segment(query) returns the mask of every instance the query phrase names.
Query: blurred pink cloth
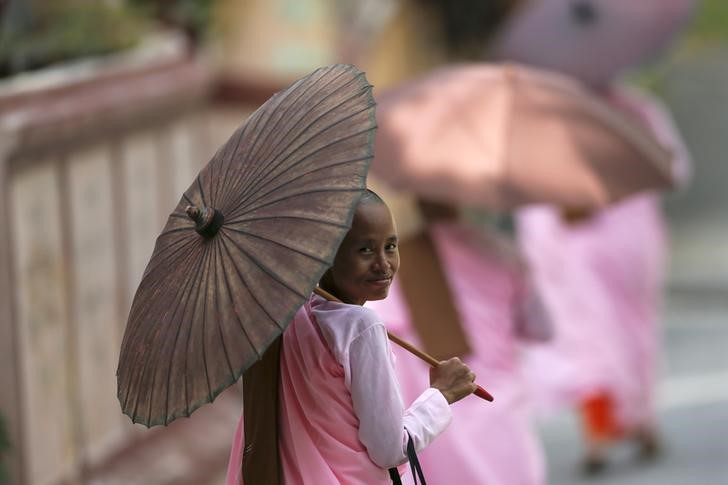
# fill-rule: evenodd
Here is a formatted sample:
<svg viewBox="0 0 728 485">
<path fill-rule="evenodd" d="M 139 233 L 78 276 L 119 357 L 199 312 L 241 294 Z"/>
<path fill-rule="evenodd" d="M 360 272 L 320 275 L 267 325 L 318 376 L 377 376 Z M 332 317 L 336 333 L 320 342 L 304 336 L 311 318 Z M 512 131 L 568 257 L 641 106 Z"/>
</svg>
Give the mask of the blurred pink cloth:
<svg viewBox="0 0 728 485">
<path fill-rule="evenodd" d="M 425 385 L 409 408 L 404 407 L 393 367 L 393 357 L 382 321 L 372 310 L 360 306 L 326 301 L 314 295 L 297 313 L 293 321 L 284 333 L 281 353 L 280 414 L 280 433 L 279 446 L 284 482 L 294 484 L 391 484 L 387 469 L 407 462 L 406 449 L 409 435 L 418 451 L 426 446 L 447 427 L 451 419 L 450 407 L 442 393 Z M 241 484 L 242 449 L 244 441 L 243 419 L 241 415 L 234 438 L 228 469 L 227 485 Z M 402 479 L 407 484 L 411 478 L 408 471 Z M 402 465 L 401 472 L 409 469 Z"/>
<path fill-rule="evenodd" d="M 519 210 L 516 217 L 520 244 L 555 325 L 555 338 L 548 344 L 526 352 L 526 372 L 543 411 L 551 411 L 570 406 L 597 392 L 608 392 L 614 401 L 616 417 L 625 430 L 650 423 L 654 418 L 654 394 L 660 336 L 658 324 L 667 247 L 666 230 L 658 196 L 654 194 L 634 196 L 594 215 L 586 221 L 572 225 L 563 223 L 558 208 L 541 206 Z M 690 159 L 668 114 L 657 101 L 635 91 L 619 89 L 610 94 L 610 100 L 618 107 L 640 119 L 674 155 L 674 171 L 680 184 L 686 184 L 690 173 Z"/>
<path fill-rule="evenodd" d="M 496 59 L 506 59 L 557 71 L 574 77 L 594 86 L 610 86 L 616 76 L 627 68 L 634 66 L 658 54 L 689 20 L 697 4 L 697 0 L 527 0 L 497 36 L 492 49 Z"/>
<path fill-rule="evenodd" d="M 528 291 L 522 268 L 503 240 L 459 224 L 444 223 L 431 225 L 430 232 L 472 349 L 472 355 L 463 358 L 477 376 L 477 381 L 495 396 L 492 404 L 471 395 L 453 405 L 453 421 L 446 431 L 430 446 L 420 453 L 420 461 L 429 484 L 534 485 L 544 483 L 544 459 L 534 431 L 529 422 L 527 400 L 519 373 L 517 334 L 529 332 L 540 338 L 544 323 L 527 322 L 523 319 L 536 317 L 532 295 Z M 418 342 L 401 290 L 395 283 L 387 300 L 366 303 L 381 315 L 392 332 L 413 343 Z M 398 360 L 397 371 L 405 399 L 414 397 L 428 380 L 428 366 L 404 350 L 395 347 L 394 352 Z"/>
</svg>

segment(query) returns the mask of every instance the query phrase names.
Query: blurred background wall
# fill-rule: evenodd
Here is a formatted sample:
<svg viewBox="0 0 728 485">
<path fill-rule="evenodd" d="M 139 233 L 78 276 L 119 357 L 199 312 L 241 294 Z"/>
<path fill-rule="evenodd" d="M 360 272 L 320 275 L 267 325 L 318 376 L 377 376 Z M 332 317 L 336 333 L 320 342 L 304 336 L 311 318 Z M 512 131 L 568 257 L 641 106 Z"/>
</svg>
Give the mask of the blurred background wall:
<svg viewBox="0 0 728 485">
<path fill-rule="evenodd" d="M 318 66 L 339 61 L 354 62 L 365 70 L 376 92 L 438 65 L 454 48 L 464 59 L 482 56 L 488 32 L 516 6 L 517 1 L 463 2 L 454 10 L 447 1 L 361 0 L 57 0 L 4 0 L 0 38 L 0 284 L 0 483 L 221 483 L 232 431 L 240 406 L 240 391 L 235 387 L 188 419 L 151 431 L 132 425 L 121 413 L 115 395 L 118 352 L 130 302 L 163 223 L 182 192 L 223 141 L 267 96 Z M 728 373 L 728 357 L 717 349 L 728 344 L 728 217 L 728 166 L 725 162 L 728 119 L 728 5 L 722 0 L 705 0 L 692 27 L 669 56 L 633 76 L 634 82 L 650 88 L 667 101 L 697 163 L 692 186 L 667 198 L 674 247 L 669 287 L 672 300 L 688 302 L 673 313 L 675 335 L 690 334 L 690 324 L 676 314 L 699 321 L 707 312 L 723 326 L 712 328 L 705 370 Z"/>
</svg>

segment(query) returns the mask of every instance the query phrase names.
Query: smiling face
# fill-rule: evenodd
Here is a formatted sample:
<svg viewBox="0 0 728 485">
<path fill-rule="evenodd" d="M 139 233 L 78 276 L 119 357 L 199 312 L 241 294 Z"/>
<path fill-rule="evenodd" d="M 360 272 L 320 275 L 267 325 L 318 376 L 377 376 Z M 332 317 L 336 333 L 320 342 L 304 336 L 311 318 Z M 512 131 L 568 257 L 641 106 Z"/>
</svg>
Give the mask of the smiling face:
<svg viewBox="0 0 728 485">
<path fill-rule="evenodd" d="M 333 266 L 327 271 L 321 281 L 322 287 L 346 303 L 362 305 L 369 300 L 380 300 L 386 297 L 393 278 L 399 266 L 398 239 L 392 216 L 386 204 L 373 200 L 364 200 L 358 207 L 354 216 L 351 228 L 345 237 L 336 255 Z"/>
</svg>

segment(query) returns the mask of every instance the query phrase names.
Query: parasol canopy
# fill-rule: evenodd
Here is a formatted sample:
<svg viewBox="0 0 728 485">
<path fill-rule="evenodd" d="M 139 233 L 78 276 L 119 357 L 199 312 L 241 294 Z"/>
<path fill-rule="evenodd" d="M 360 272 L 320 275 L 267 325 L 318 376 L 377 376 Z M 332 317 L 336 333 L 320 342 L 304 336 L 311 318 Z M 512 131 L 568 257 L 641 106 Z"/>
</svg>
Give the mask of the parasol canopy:
<svg viewBox="0 0 728 485">
<path fill-rule="evenodd" d="M 445 202 L 481 206 L 497 210 L 508 210 L 527 203 L 550 203 L 573 208 L 596 209 L 641 190 L 669 188 L 673 183 L 671 154 L 637 124 L 589 93 L 583 86 L 562 75 L 513 65 L 464 64 L 442 68 L 379 98 L 376 154 L 371 170 L 375 176 L 395 189 L 412 191 L 423 197 Z"/>
<path fill-rule="evenodd" d="M 281 334 L 298 308 L 306 301 L 324 271 L 332 264 L 337 248 L 350 226 L 354 207 L 364 190 L 376 125 L 371 87 L 362 73 L 353 66 L 335 65 L 317 70 L 265 102 L 221 147 L 184 194 L 163 229 L 134 298 L 123 339 L 117 375 L 118 395 L 123 410 L 133 421 L 149 426 L 166 424 L 212 400 L 260 358 L 270 343 Z"/>
<path fill-rule="evenodd" d="M 689 19 L 697 4 L 696 0 L 528 0 L 504 27 L 494 42 L 493 52 L 496 58 L 514 61 L 563 72 L 592 85 L 601 86 L 611 83 L 620 72 L 658 54 Z"/>
</svg>

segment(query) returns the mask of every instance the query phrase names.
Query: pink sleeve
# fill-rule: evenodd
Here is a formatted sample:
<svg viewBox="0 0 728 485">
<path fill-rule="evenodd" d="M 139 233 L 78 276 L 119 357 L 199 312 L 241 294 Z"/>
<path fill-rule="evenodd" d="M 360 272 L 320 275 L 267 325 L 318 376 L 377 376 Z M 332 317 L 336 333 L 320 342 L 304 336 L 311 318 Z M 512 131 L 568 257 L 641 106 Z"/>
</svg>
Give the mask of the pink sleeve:
<svg viewBox="0 0 728 485">
<path fill-rule="evenodd" d="M 349 347 L 349 369 L 345 369 L 349 374 L 350 389 L 355 413 L 359 419 L 359 438 L 373 462 L 384 469 L 399 465 L 407 461 L 406 450 L 409 433 L 417 450 L 423 449 L 438 435 L 446 429 L 452 418 L 451 410 L 447 401 L 439 390 L 428 388 L 409 408 L 405 409 L 392 363 L 391 351 L 384 326 L 379 323 L 366 329 L 353 340 Z"/>
</svg>

